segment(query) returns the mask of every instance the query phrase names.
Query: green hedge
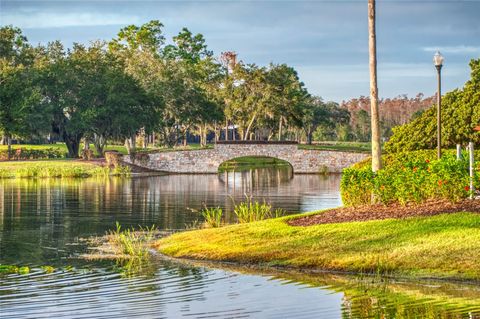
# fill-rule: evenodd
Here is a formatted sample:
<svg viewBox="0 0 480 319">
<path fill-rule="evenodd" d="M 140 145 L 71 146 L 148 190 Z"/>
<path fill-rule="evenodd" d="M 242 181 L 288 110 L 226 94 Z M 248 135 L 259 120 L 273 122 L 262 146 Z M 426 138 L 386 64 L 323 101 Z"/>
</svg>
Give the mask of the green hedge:
<svg viewBox="0 0 480 319">
<path fill-rule="evenodd" d="M 420 203 L 430 199 L 445 199 L 454 202 L 470 196 L 468 162 L 464 153 L 464 160 L 457 160 L 453 151 L 448 151 L 443 155 L 441 160 L 435 160 L 435 151 L 428 150 L 403 153 L 389 154 L 383 157 L 384 168 L 376 173 L 372 173 L 369 159 L 344 170 L 341 182 L 341 193 L 344 206 L 357 206 L 371 204 L 372 194 L 383 204 L 398 203 L 404 204 L 413 202 Z M 477 163 L 475 182 L 476 189 L 480 186 L 479 179 L 479 167 Z"/>
<path fill-rule="evenodd" d="M 23 148 L 12 149 L 11 154 L 11 160 L 25 160 L 48 159 L 56 159 L 65 157 L 65 152 L 57 148 L 50 147 L 50 148 L 39 149 L 35 149 Z M 8 160 L 8 150 L 0 150 L 0 160 Z"/>
</svg>

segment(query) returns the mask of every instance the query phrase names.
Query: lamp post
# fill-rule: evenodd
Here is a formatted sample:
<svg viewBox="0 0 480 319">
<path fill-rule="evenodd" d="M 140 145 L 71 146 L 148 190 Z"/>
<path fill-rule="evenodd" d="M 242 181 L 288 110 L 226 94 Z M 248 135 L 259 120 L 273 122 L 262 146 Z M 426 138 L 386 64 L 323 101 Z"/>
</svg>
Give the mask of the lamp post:
<svg viewBox="0 0 480 319">
<path fill-rule="evenodd" d="M 441 157 L 441 69 L 443 65 L 444 58 L 443 57 L 440 53 L 441 52 L 437 51 L 434 56 L 433 59 L 434 64 L 437 70 L 438 89 L 437 90 L 437 156 L 439 160 Z"/>
</svg>

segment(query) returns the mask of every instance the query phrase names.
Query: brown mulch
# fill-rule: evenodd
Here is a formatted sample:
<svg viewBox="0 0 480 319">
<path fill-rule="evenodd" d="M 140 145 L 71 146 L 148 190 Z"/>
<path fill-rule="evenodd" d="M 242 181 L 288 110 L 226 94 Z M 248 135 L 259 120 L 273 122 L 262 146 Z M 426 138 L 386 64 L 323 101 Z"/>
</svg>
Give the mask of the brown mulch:
<svg viewBox="0 0 480 319">
<path fill-rule="evenodd" d="M 324 224 L 348 222 L 358 221 L 379 220 L 392 218 L 399 219 L 422 216 L 432 216 L 446 213 L 469 212 L 480 213 L 480 200 L 470 200 L 466 199 L 458 203 L 452 203 L 442 200 L 431 201 L 421 204 L 404 206 L 397 204 L 387 206 L 383 205 L 373 205 L 358 207 L 344 207 L 333 209 L 317 214 L 290 220 L 288 224 L 294 226 L 308 226 L 320 224 Z"/>
</svg>

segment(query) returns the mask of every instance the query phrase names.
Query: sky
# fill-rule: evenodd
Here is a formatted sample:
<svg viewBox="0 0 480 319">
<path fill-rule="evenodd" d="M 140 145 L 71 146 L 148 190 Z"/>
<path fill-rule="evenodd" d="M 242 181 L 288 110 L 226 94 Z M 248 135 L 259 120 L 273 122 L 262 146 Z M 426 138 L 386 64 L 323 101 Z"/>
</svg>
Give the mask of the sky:
<svg viewBox="0 0 480 319">
<path fill-rule="evenodd" d="M 270 63 L 285 63 L 295 68 L 310 92 L 327 100 L 340 101 L 369 94 L 368 39 L 367 0 L 333 1 L 312 0 L 308 1 L 267 0 L 167 1 L 90 1 L 68 0 L 44 1 L 0 0 L 0 25 L 13 25 L 21 28 L 32 44 L 45 43 L 59 39 L 68 47 L 74 42 L 85 43 L 96 39 L 111 40 L 123 26 L 131 24 L 140 25 L 151 20 L 159 20 L 165 25 L 164 32 L 169 41 L 184 27 L 204 35 L 208 46 L 217 55 L 224 51 L 235 51 L 241 61 L 263 65 Z M 461 1 L 457 0 L 417 0 L 377 0 L 377 46 L 379 95 L 383 98 L 391 98 L 403 94 L 413 97 L 421 91 L 426 96 L 432 96 L 436 90 L 436 71 L 431 60 L 436 50 L 440 50 L 445 59 L 442 75 L 442 88 L 444 92 L 460 87 L 469 79 L 470 73 L 468 62 L 473 58 L 480 58 L 480 0 Z"/>
</svg>

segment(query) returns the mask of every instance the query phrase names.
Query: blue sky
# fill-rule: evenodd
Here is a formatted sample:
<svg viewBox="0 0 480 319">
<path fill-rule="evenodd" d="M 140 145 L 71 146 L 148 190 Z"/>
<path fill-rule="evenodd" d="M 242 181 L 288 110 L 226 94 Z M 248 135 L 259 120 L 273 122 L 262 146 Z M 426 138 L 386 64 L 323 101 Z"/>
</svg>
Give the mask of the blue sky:
<svg viewBox="0 0 480 319">
<path fill-rule="evenodd" d="M 68 47 L 74 42 L 86 43 L 96 39 L 112 39 L 121 27 L 130 24 L 141 24 L 155 18 L 165 24 L 165 35 L 170 38 L 185 26 L 193 32 L 204 34 L 209 47 L 217 55 L 226 50 L 236 51 L 242 61 L 264 65 L 270 62 L 288 64 L 296 68 L 310 92 L 321 96 L 328 100 L 338 101 L 369 94 L 367 14 L 367 0 L 339 1 L 287 1 L 283 0 L 257 1 L 97 1 L 44 1 L 0 0 L 0 25 L 12 24 L 21 28 L 32 44 L 61 39 Z M 421 1 L 399 0 L 395 1 L 377 0 L 377 31 L 379 86 L 379 96 L 384 97 L 394 97 L 401 94 L 415 95 L 419 92 L 432 96 L 436 88 L 435 70 L 432 63 L 432 56 L 438 48 L 445 57 L 443 84 L 444 92 L 462 86 L 469 77 L 468 60 L 480 57 L 480 0 L 466 1 Z"/>
</svg>

